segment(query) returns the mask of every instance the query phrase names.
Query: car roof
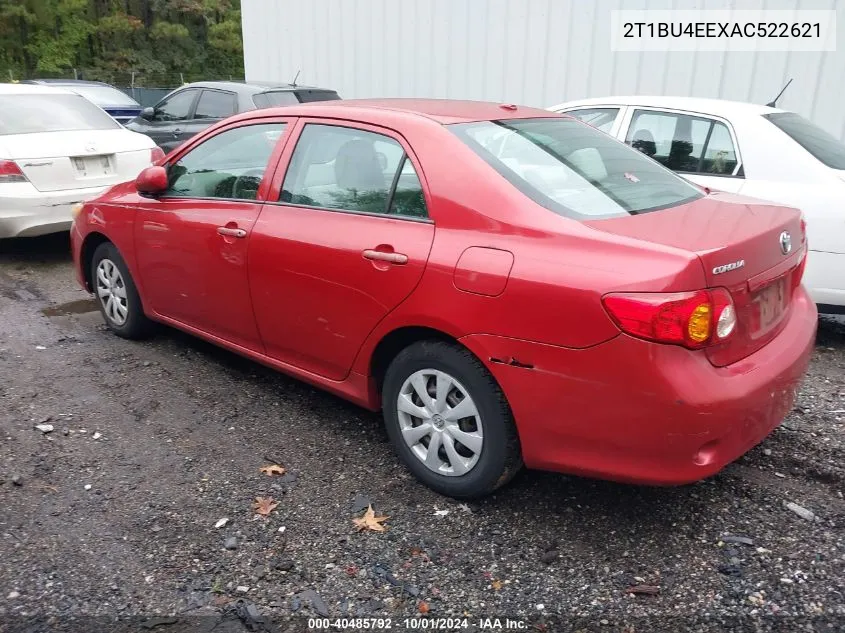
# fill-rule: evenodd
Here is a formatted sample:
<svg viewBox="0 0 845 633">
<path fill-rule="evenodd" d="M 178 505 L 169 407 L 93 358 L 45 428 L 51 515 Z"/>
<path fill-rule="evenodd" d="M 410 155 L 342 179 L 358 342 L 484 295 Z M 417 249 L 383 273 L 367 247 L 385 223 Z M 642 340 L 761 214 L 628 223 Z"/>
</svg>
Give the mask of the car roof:
<svg viewBox="0 0 845 633">
<path fill-rule="evenodd" d="M 688 111 L 725 117 L 738 114 L 751 115 L 760 115 L 786 111 L 781 109 L 769 107 L 765 105 L 736 101 L 689 97 L 657 96 L 609 96 L 600 98 L 594 98 L 565 102 L 551 107 L 550 109 L 568 108 L 585 106 L 616 105 L 655 107 Z"/>
<path fill-rule="evenodd" d="M 25 80 L 24 83 L 28 83 L 46 85 L 65 85 L 69 86 L 78 85 L 87 85 L 106 86 L 111 87 L 110 85 L 104 82 L 84 80 L 68 79 L 61 79 L 49 78 L 47 79 L 37 79 Z"/>
<path fill-rule="evenodd" d="M 547 118 L 555 115 L 544 109 L 489 102 L 439 99 L 392 98 L 388 99 L 358 99 L 325 101 L 260 110 L 241 115 L 246 118 L 265 116 L 269 113 L 291 116 L 321 116 L 331 118 L 344 117 L 377 124 L 384 115 L 424 118 L 443 124 L 522 118 Z"/>
<path fill-rule="evenodd" d="M 180 89 L 189 88 L 214 88 L 236 92 L 240 94 L 252 95 L 262 92 L 271 91 L 322 90 L 334 91 L 329 89 L 303 85 L 298 85 L 258 81 L 199 81 L 180 86 Z"/>
<path fill-rule="evenodd" d="M 58 87 L 53 87 L 41 84 L 9 83 L 0 83 L 0 95 L 38 94 L 52 95 L 61 94 L 75 94 Z"/>
</svg>

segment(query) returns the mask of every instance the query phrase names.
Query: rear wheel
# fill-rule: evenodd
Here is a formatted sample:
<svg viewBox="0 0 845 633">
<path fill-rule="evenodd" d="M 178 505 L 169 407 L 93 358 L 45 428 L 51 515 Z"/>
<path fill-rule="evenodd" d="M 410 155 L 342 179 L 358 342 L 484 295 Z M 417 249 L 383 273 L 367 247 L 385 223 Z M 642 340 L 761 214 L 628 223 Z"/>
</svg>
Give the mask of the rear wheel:
<svg viewBox="0 0 845 633">
<path fill-rule="evenodd" d="M 104 242 L 98 246 L 94 253 L 91 264 L 91 280 L 101 313 L 108 327 L 119 336 L 129 339 L 141 339 L 150 332 L 152 324 L 144 314 L 140 299 L 135 284 L 123 259 L 116 247 L 111 242 Z"/>
<path fill-rule="evenodd" d="M 441 341 L 421 341 L 401 351 L 388 367 L 383 388 L 383 410 L 387 431 L 402 461 L 418 479 L 439 493 L 457 498 L 471 498 L 485 496 L 510 480 L 522 466 L 519 442 L 511 411 L 498 385 L 482 363 L 466 349 Z"/>
</svg>

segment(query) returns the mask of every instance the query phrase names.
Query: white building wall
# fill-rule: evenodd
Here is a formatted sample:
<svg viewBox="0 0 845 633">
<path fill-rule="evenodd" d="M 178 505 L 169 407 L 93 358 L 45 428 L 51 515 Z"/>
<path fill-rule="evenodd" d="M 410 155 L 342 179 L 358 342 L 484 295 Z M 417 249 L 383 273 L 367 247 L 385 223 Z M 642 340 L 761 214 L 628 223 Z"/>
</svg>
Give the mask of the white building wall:
<svg viewBox="0 0 845 633">
<path fill-rule="evenodd" d="M 576 0 L 242 0 L 246 79 L 290 82 L 299 70 L 299 83 L 335 88 L 345 98 L 382 97 L 426 97 L 476 99 L 546 107 L 563 101 L 616 94 L 656 94 L 720 98 L 765 103 L 775 96 L 790 77 L 794 81 L 777 105 L 799 112 L 845 141 L 845 0 Z M 837 52 L 747 52 L 713 53 L 611 52 L 610 47 L 610 11 L 618 9 L 837 9 Z"/>
</svg>

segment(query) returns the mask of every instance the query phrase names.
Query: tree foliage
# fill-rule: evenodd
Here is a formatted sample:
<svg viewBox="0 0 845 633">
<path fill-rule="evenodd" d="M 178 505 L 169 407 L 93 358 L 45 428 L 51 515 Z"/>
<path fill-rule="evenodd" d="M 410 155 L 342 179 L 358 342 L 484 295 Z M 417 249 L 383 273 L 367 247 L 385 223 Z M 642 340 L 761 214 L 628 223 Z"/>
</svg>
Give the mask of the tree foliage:
<svg viewBox="0 0 845 633">
<path fill-rule="evenodd" d="M 243 49 L 241 27 L 240 0 L 0 0 L 0 72 L 12 79 L 55 76 L 94 79 L 126 84 L 133 76 L 137 85 L 161 85 L 201 79 L 216 79 L 243 76 Z"/>
</svg>

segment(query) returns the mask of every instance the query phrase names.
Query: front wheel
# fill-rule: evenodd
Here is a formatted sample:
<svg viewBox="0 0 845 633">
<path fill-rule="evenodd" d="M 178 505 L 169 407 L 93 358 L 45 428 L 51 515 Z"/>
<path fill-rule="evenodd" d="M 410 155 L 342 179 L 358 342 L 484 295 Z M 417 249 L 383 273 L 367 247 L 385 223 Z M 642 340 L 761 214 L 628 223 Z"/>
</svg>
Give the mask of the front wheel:
<svg viewBox="0 0 845 633">
<path fill-rule="evenodd" d="M 126 264 L 116 247 L 111 242 L 104 242 L 98 246 L 94 253 L 91 264 L 91 277 L 93 289 L 98 301 L 99 307 L 107 326 L 119 336 L 129 339 L 137 339 L 142 338 L 149 333 L 152 324 L 144 314 L 139 294 Z"/>
<path fill-rule="evenodd" d="M 418 479 L 439 493 L 456 498 L 473 498 L 485 496 L 509 481 L 522 467 L 519 441 L 512 414 L 503 393 L 483 364 L 467 350 L 456 345 L 440 341 L 423 341 L 411 345 L 398 354 L 387 370 L 382 393 L 383 411 L 388 434 L 402 461 Z"/>
</svg>

